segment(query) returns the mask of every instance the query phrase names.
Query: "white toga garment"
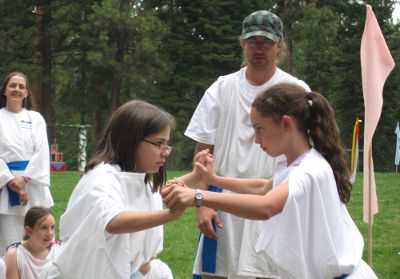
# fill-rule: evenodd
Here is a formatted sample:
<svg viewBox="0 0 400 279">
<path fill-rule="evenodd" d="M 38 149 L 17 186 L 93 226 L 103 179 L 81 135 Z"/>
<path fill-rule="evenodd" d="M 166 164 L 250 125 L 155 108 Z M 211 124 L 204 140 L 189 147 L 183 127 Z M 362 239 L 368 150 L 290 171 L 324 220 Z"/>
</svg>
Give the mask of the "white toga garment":
<svg viewBox="0 0 400 279">
<path fill-rule="evenodd" d="M 126 211 L 153 211 L 162 209 L 162 202 L 160 194 L 152 192 L 150 185 L 144 183 L 145 173 L 121 172 L 119 166 L 102 163 L 84 175 L 72 193 L 65 213 L 61 216 L 60 227 L 60 238 L 62 242 L 61 248 L 46 278 L 68 278 L 125 279 L 129 278 L 131 274 L 137 272 L 142 265 L 161 252 L 163 245 L 163 225 L 134 233 L 114 234 L 107 233 L 105 229 L 110 220 L 120 213 Z"/>
<path fill-rule="evenodd" d="M 40 259 L 36 258 L 21 244 L 16 247 L 17 251 L 17 266 L 19 274 L 19 279 L 38 279 L 41 271 L 43 267 L 51 263 L 56 253 L 59 248 L 59 244 L 56 243 L 52 244 L 49 252 L 45 259 Z"/>
<path fill-rule="evenodd" d="M 6 279 L 6 278 L 7 269 L 4 261 L 1 257 L 0 260 L 0 279 Z"/>
<path fill-rule="evenodd" d="M 329 279 L 354 272 L 360 264 L 363 250 L 363 238 L 350 216 L 344 204 L 340 201 L 333 172 L 329 164 L 315 149 L 311 149 L 286 168 L 279 169 L 274 177 L 274 188 L 288 179 L 289 191 L 287 200 L 281 213 L 265 221 L 263 232 L 257 242 L 256 249 L 277 265 L 280 277 L 284 279 L 288 278 L 303 279 Z M 376 278 L 371 269 L 366 277 L 359 278 Z"/>
<path fill-rule="evenodd" d="M 0 108 L 0 187 L 1 191 L 0 196 L 0 215 L 18 216 L 18 220 L 22 220 L 29 208 L 33 206 L 53 207 L 54 203 L 49 189 L 50 183 L 50 169 L 49 148 L 46 129 L 46 123 L 42 116 L 37 112 L 24 109 L 18 113 L 14 113 L 10 112 L 4 108 Z M 8 190 L 5 186 L 15 176 L 25 176 L 31 178 L 25 186 L 28 196 L 28 204 L 24 206 L 19 205 L 11 207 L 9 204 Z M 9 221 L 2 226 L 0 221 L 0 247 L 2 248 L 13 242 L 21 240 L 23 236 L 23 224 L 16 222 L 14 223 L 17 228 L 5 228 L 5 226 L 11 226 Z M 6 163 L 30 160 L 25 170 L 19 171 L 10 171 Z M 14 235 L 13 231 L 18 231 L 19 233 Z"/>
</svg>

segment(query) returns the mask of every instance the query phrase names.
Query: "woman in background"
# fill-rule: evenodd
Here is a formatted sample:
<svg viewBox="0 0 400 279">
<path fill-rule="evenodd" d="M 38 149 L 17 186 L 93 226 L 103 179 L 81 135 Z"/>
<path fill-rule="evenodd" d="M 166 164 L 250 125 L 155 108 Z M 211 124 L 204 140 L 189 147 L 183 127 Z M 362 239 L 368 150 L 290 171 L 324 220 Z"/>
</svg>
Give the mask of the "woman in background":
<svg viewBox="0 0 400 279">
<path fill-rule="evenodd" d="M 1 90 L 0 105 L 0 249 L 4 249 L 8 244 L 19 241 L 23 238 L 24 217 L 29 208 L 33 206 L 43 206 L 48 208 L 53 206 L 53 200 L 49 190 L 50 182 L 50 168 L 49 149 L 45 119 L 37 112 L 32 110 L 31 97 L 27 87 L 29 82 L 24 74 L 17 72 L 13 72 L 6 77 Z"/>
</svg>

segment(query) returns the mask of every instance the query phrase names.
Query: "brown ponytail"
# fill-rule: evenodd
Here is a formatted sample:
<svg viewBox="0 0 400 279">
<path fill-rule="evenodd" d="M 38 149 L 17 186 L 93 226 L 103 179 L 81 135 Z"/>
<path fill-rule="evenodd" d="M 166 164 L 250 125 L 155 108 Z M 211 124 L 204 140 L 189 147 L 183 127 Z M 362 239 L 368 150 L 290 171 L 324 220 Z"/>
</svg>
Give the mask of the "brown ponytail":
<svg viewBox="0 0 400 279">
<path fill-rule="evenodd" d="M 254 101 L 252 106 L 265 117 L 271 117 L 277 121 L 281 119 L 283 115 L 288 115 L 294 117 L 297 122 L 299 130 L 311 139 L 315 149 L 325 158 L 332 168 L 337 186 L 338 193 L 341 201 L 346 204 L 349 200 L 352 186 L 349 180 L 349 172 L 346 158 L 346 154 L 341 144 L 340 135 L 340 131 L 335 119 L 335 115 L 334 111 L 328 102 L 321 94 L 314 92 L 308 92 L 302 87 L 298 85 L 286 83 L 282 83 L 274 86 L 261 93 Z"/>
</svg>

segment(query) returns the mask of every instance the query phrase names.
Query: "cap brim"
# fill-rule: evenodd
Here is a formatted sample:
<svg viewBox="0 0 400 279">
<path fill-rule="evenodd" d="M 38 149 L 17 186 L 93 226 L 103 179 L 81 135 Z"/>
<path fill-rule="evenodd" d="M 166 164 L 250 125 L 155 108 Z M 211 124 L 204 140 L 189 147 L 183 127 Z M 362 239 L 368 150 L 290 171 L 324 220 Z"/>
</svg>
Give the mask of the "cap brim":
<svg viewBox="0 0 400 279">
<path fill-rule="evenodd" d="M 253 36 L 262 36 L 267 38 L 275 42 L 278 42 L 280 39 L 280 37 L 268 32 L 262 31 L 252 31 L 254 32 L 249 32 L 242 35 L 244 40 L 245 39 L 246 39 Z"/>
</svg>

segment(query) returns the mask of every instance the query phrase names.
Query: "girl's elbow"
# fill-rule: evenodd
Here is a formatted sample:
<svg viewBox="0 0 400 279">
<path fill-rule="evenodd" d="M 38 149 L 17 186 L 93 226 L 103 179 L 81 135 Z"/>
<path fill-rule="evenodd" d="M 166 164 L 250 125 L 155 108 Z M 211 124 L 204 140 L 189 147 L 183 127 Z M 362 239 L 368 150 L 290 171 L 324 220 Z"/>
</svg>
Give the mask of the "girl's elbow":
<svg viewBox="0 0 400 279">
<path fill-rule="evenodd" d="M 252 211 L 245 215 L 243 215 L 243 217 L 248 219 L 255 220 L 267 220 L 271 217 L 270 216 L 267 212 L 263 211 L 256 211 L 252 210 Z"/>
<path fill-rule="evenodd" d="M 267 220 L 272 216 L 268 213 L 270 212 L 262 212 L 261 219 L 262 220 Z"/>
<path fill-rule="evenodd" d="M 108 224 L 107 225 L 105 229 L 106 232 L 111 234 L 115 234 L 116 228 L 112 225 L 110 223 Z"/>
<path fill-rule="evenodd" d="M 258 219 L 261 220 L 267 220 L 271 218 L 274 214 L 273 214 L 272 210 L 271 210 L 268 208 L 263 208 L 259 213 Z"/>
<path fill-rule="evenodd" d="M 116 221 L 115 220 L 111 220 L 107 225 L 105 229 L 107 233 L 113 234 L 117 234 L 121 233 L 121 231 L 120 227 Z"/>
</svg>

